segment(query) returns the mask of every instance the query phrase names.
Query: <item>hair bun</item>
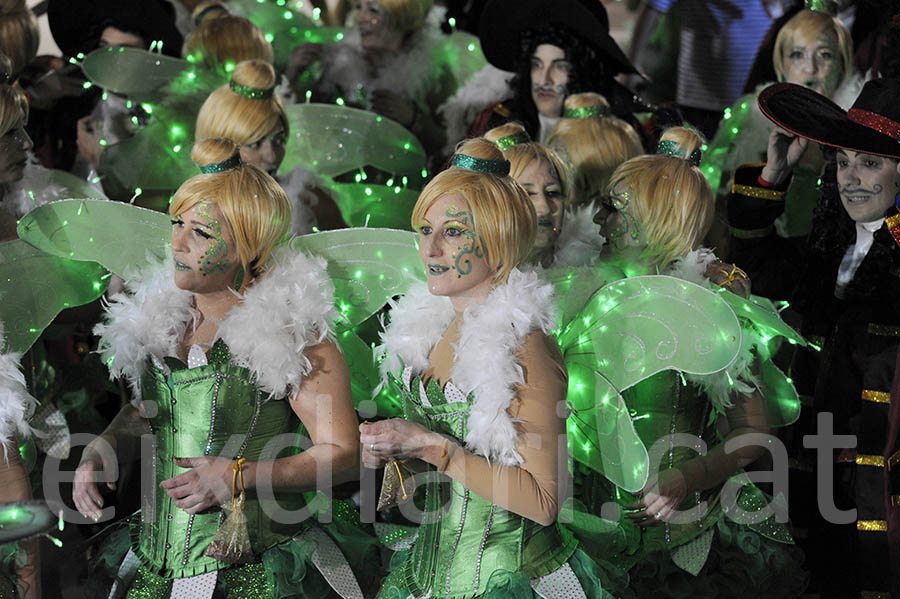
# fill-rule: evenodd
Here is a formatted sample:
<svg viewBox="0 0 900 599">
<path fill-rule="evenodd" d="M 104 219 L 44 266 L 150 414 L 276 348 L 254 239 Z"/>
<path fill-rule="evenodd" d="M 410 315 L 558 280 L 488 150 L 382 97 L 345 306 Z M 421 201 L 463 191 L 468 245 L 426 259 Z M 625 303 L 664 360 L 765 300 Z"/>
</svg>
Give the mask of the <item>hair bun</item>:
<svg viewBox="0 0 900 599">
<path fill-rule="evenodd" d="M 504 161 L 505 159 L 499 148 L 492 142 L 484 138 L 480 137 L 465 140 L 457 145 L 455 153 L 462 154 L 479 159 Z"/>
<path fill-rule="evenodd" d="M 674 143 L 678 153 L 686 158 L 690 156 L 696 151 L 701 150 L 705 144 L 705 140 L 699 132 L 691 127 L 679 126 L 674 126 L 665 130 L 660 137 L 659 143 L 670 142 Z"/>
<path fill-rule="evenodd" d="M 515 122 L 509 122 L 493 128 L 484 133 L 484 138 L 494 143 L 496 143 L 499 139 L 522 133 L 527 133 L 526 129 L 521 123 Z"/>
<path fill-rule="evenodd" d="M 582 92 L 584 93 L 573 94 L 567 97 L 564 104 L 564 109 L 575 109 L 595 106 L 599 106 L 605 109 L 609 109 L 610 105 L 605 97 L 595 92 Z"/>
<path fill-rule="evenodd" d="M 194 144 L 191 155 L 191 159 L 200 167 L 211 166 L 222 162 L 232 157 L 239 151 L 239 147 L 231 140 L 226 138 L 219 137 L 215 138 L 209 138 L 198 141 Z"/>
<path fill-rule="evenodd" d="M 231 78 L 234 82 L 244 86 L 260 89 L 272 89 L 276 84 L 277 80 L 275 71 L 273 66 L 265 61 L 257 59 L 253 59 L 240 62 L 236 65 L 232 73 Z"/>
</svg>

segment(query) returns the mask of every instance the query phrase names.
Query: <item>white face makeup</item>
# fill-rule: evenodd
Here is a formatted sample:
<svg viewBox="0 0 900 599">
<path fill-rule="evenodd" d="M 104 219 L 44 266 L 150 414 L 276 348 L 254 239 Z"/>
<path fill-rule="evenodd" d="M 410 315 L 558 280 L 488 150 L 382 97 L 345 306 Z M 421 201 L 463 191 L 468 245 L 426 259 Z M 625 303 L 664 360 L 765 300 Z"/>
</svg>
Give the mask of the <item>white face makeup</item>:
<svg viewBox="0 0 900 599">
<path fill-rule="evenodd" d="M 836 90 L 839 85 L 843 75 L 840 55 L 836 38 L 833 32 L 823 33 L 815 39 L 809 40 L 800 39 L 797 35 L 784 46 L 782 54 L 782 62 L 784 69 L 784 77 L 786 82 L 802 85 L 819 93 L 830 97 Z"/>
<path fill-rule="evenodd" d="M 532 98 L 539 113 L 545 117 L 557 118 L 562 116 L 569 78 L 570 63 L 566 60 L 564 50 L 557 46 L 549 44 L 541 44 L 536 47 L 531 59 L 531 80 Z"/>
<path fill-rule="evenodd" d="M 473 216 L 465 197 L 457 193 L 445 193 L 437 198 L 424 214 L 424 222 L 418 225 L 418 241 L 420 257 L 426 270 L 429 290 L 433 295 L 454 297 L 484 297 L 490 291 L 495 273 L 487 263 L 481 242 L 476 232 Z"/>
<path fill-rule="evenodd" d="M 132 47 L 140 49 L 146 49 L 147 45 L 141 37 L 135 34 L 122 31 L 111 26 L 107 26 L 101 34 L 100 46 L 121 46 Z"/>
<path fill-rule="evenodd" d="M 356 18 L 361 40 L 361 44 L 364 51 L 373 51 L 396 50 L 402 45 L 403 38 L 402 33 L 396 30 L 391 23 L 389 15 L 377 0 L 362 0 L 359 4 Z"/>
<path fill-rule="evenodd" d="M 900 186 L 900 163 L 892 159 L 840 149 L 836 154 L 837 180 L 841 201 L 849 217 L 856 222 L 871 222 L 885 217 L 889 209 L 894 206 Z"/>
<path fill-rule="evenodd" d="M 541 254 L 545 250 L 553 245 L 560 233 L 564 214 L 564 198 L 561 186 L 554 169 L 549 162 L 541 159 L 535 159 L 527 166 L 517 178 L 517 182 L 525 189 L 535 208 L 538 222 L 537 234 L 532 254 Z"/>
<path fill-rule="evenodd" d="M 254 165 L 265 171 L 270 175 L 274 177 L 283 160 L 285 155 L 287 139 L 283 124 L 279 121 L 272 130 L 261 139 L 251 144 L 244 145 L 240 147 L 241 158 L 244 163 Z"/>
<path fill-rule="evenodd" d="M 242 267 L 231 229 L 218 206 L 210 202 L 201 202 L 172 220 L 172 250 L 175 269 L 175 282 L 178 287 L 195 293 L 211 293 L 241 286 L 234 283 Z"/>
<path fill-rule="evenodd" d="M 28 153 L 33 147 L 32 141 L 24 129 L 24 123 L 19 123 L 0 138 L 0 183 L 11 183 L 22 179 L 28 158 Z"/>
</svg>

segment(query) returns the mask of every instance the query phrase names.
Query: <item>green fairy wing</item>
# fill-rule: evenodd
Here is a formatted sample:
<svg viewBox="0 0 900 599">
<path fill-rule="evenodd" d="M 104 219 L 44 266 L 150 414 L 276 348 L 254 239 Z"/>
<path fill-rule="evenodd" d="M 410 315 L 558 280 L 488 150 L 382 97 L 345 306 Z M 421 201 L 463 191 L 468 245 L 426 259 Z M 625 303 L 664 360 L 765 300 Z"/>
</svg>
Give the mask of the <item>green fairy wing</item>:
<svg viewBox="0 0 900 599">
<path fill-rule="evenodd" d="M 89 199 L 79 200 L 73 199 L 48 203 L 33 210 L 19 220 L 18 233 L 20 238 L 49 255 L 81 261 L 97 262 L 122 277 L 128 267 L 140 267 L 152 259 L 159 260 L 165 258 L 165 250 L 170 238 L 171 226 L 167 215 L 116 201 Z"/>
<path fill-rule="evenodd" d="M 480 41 L 476 35 L 459 30 L 455 30 L 449 35 L 443 36 L 439 50 L 440 55 L 444 62 L 448 66 L 454 77 L 460 86 L 486 65 L 487 61 L 482 51 Z"/>
<path fill-rule="evenodd" d="M 420 173 L 425 164 L 425 151 L 413 134 L 394 121 L 371 112 L 332 104 L 302 103 L 286 107 L 291 131 L 281 169 L 285 173 L 299 165 L 316 173 L 332 177 L 369 166 L 391 173 L 410 176 Z"/>
<path fill-rule="evenodd" d="M 190 158 L 194 129 L 193 118 L 156 119 L 135 133 L 132 137 L 106 147 L 100 155 L 101 171 L 113 180 L 115 187 L 136 195 L 148 190 L 160 190 L 172 193 L 186 180 L 200 172 Z"/>
<path fill-rule="evenodd" d="M 405 293 L 411 283 L 426 278 L 418 253 L 415 232 L 385 229 L 352 228 L 316 233 L 292 238 L 290 248 L 321 256 L 328 261 L 328 272 L 335 286 L 336 306 L 352 327 L 359 324 L 384 306 L 389 298 Z"/>
<path fill-rule="evenodd" d="M 330 186 L 345 222 L 351 227 L 367 227 L 401 229 L 408 229 L 410 225 L 412 210 L 420 192 L 398 186 L 370 185 L 359 183 L 335 184 Z"/>
<path fill-rule="evenodd" d="M 135 101 L 151 103 L 162 100 L 167 94 L 192 95 L 203 98 L 214 89 L 226 82 L 222 77 L 186 60 L 140 49 L 119 46 L 100 48 L 88 54 L 81 63 L 82 71 L 90 82 L 110 92 L 128 97 Z"/>
<path fill-rule="evenodd" d="M 711 374 L 727 368 L 736 358 L 741 345 L 741 328 L 733 311 L 719 295 L 695 284 L 668 276 L 639 276 L 613 282 L 598 290 L 579 313 L 559 331 L 558 338 L 569 373 L 569 433 L 574 457 L 628 491 L 637 491 L 647 482 L 649 458 L 646 450 L 635 430 L 620 392 L 661 371 L 672 369 L 691 374 Z"/>
<path fill-rule="evenodd" d="M 343 38 L 344 27 L 323 26 L 320 20 L 312 18 L 301 12 L 292 9 L 293 2 L 267 2 L 261 3 L 256 0 L 229 0 L 229 7 L 233 14 L 246 17 L 264 32 L 267 39 L 273 46 L 276 71 L 281 72 L 287 64 L 290 53 L 295 47 L 303 43 L 313 43 L 330 44 Z M 297 2 L 302 6 L 303 2 Z"/>
<path fill-rule="evenodd" d="M 4 325 L 7 346 L 4 350 L 12 352 L 26 352 L 44 330 L 63 309 L 82 305 L 99 298 L 108 286 L 108 273 L 97 263 L 71 260 L 48 254 L 19 239 L 0 244 L 0 319 Z"/>
<path fill-rule="evenodd" d="M 744 332 L 744 338 L 750 341 L 759 359 L 760 372 L 763 394 L 766 401 L 769 425 L 773 427 L 783 427 L 794 423 L 799 417 L 801 406 L 798 394 L 791 379 L 771 360 L 782 338 L 792 345 L 808 346 L 808 344 L 799 333 L 782 320 L 776 307 L 769 299 L 753 295 L 746 299 L 721 288 L 718 292 L 738 316 Z"/>
<path fill-rule="evenodd" d="M 53 202 L 35 209 L 20 220 L 18 229 L 20 237 L 32 245 L 51 255 L 85 261 L 96 261 L 121 277 L 129 267 L 139 267 L 151 260 L 157 261 L 165 258 L 171 230 L 168 215 L 118 202 L 88 199 Z M 290 248 L 321 256 L 328 261 L 328 272 L 335 285 L 337 307 L 351 326 L 355 326 L 376 312 L 393 296 L 404 293 L 412 281 L 425 279 L 418 253 L 415 233 L 401 230 L 357 228 L 317 233 L 293 238 L 289 243 Z"/>
<path fill-rule="evenodd" d="M 602 261 L 593 266 L 559 267 L 545 269 L 542 274 L 542 278 L 553 285 L 557 311 L 557 323 L 560 328 L 569 323 L 582 311 L 595 292 L 609 283 L 625 278 L 625 274 L 618 266 Z"/>
</svg>

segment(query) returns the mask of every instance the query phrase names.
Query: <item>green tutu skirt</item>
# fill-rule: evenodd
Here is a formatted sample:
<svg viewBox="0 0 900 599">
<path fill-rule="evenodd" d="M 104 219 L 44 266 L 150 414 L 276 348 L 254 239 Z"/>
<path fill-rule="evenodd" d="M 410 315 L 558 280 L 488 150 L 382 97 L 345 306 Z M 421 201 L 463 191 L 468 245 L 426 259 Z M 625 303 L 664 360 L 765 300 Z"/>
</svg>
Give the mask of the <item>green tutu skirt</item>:
<svg viewBox="0 0 900 599">
<path fill-rule="evenodd" d="M 302 535 L 298 540 L 290 539 L 271 547 L 262 553 L 259 561 L 218 570 L 214 599 L 320 599 L 340 597 L 315 566 L 312 557 L 317 544 Z M 335 510 L 335 518 L 332 522 L 314 524 L 338 547 L 350 566 L 358 584 L 366 597 L 371 596 L 370 590 L 376 586 L 380 573 L 377 542 L 366 526 L 351 518 L 338 516 L 340 510 Z M 103 542 L 101 551 L 92 567 L 93 573 L 83 590 L 91 588 L 96 597 L 106 597 L 119 568 L 130 548 L 131 539 L 128 526 L 118 526 Z M 174 580 L 160 576 L 141 564 L 132 581 L 118 581 L 118 585 L 127 587 L 116 595 L 133 599 L 168 599 Z M 100 595 L 100 586 L 108 589 Z M 98 584 L 98 577 L 106 580 Z"/>
<path fill-rule="evenodd" d="M 579 549 L 572 556 L 568 562 L 587 598 L 592 599 L 617 599 L 614 589 L 624 589 L 627 585 L 627 576 L 625 572 L 607 562 L 603 562 L 594 559 Z M 520 573 L 506 570 L 497 570 L 490 574 L 485 593 L 477 597 L 488 599 L 542 599 L 532 588 L 532 582 Z M 412 549 L 395 552 L 391 560 L 391 571 L 382 583 L 377 599 L 408 599 L 411 594 L 405 583 L 405 572 L 400 566 L 406 561 Z"/>
</svg>

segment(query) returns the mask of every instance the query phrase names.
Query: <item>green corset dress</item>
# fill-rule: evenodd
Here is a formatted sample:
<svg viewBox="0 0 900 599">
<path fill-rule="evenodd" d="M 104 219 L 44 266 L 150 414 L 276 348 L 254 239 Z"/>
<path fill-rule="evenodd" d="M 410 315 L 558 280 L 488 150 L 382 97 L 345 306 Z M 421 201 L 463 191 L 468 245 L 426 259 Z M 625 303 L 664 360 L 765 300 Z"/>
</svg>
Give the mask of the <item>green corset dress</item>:
<svg viewBox="0 0 900 599">
<path fill-rule="evenodd" d="M 773 501 L 747 480 L 738 492 L 735 505 L 723 500 L 722 485 L 700 492 L 690 492 L 679 507 L 680 511 L 697 510 L 689 522 L 642 528 L 622 516 L 619 522 L 626 536 L 625 549 L 614 561 L 630 569 L 630 590 L 638 596 L 681 597 L 740 597 L 745 590 L 751 594 L 763 588 L 774 597 L 796 596 L 806 580 L 788 526 L 758 512 Z M 656 374 L 623 392 L 636 432 L 649 450 L 656 444 L 661 458 L 658 468 L 662 472 L 698 455 L 699 446 L 677 446 L 675 435 L 685 433 L 703 440 L 709 450 L 720 442 L 715 417 L 710 418 L 711 404 L 693 384 L 684 384 L 676 372 L 668 371 Z M 614 501 L 623 507 L 639 502 L 641 495 L 629 493 L 617 487 L 595 471 L 589 471 L 582 479 L 581 498 L 592 513 L 599 514 L 605 502 Z M 739 508 L 748 519 L 741 524 L 732 506 Z M 694 589 L 682 595 L 678 589 Z"/>
<path fill-rule="evenodd" d="M 157 413 L 148 420 L 155 442 L 153 503 L 142 511 L 134 550 L 145 565 L 166 578 L 179 578 L 201 574 L 225 567 L 224 563 L 203 555 L 223 519 L 222 511 L 190 515 L 177 507 L 158 483 L 188 471 L 173 464 L 173 457 L 218 456 L 234 459 L 258 460 L 267 443 L 279 435 L 297 433 L 298 422 L 287 401 L 267 399 L 258 389 L 249 370 L 231 363 L 226 359 L 213 358 L 208 365 L 189 369 L 171 359 L 166 359 L 173 371 L 168 376 L 154 366 L 147 369 L 141 381 L 143 399 L 155 403 Z M 276 523 L 263 512 L 262 500 L 249 493 L 244 510 L 254 552 L 259 554 L 267 548 L 294 535 L 309 523 L 285 525 Z M 294 511 L 305 505 L 301 494 L 279 493 L 279 506 Z M 219 341 L 215 350 L 228 349 Z"/>
<path fill-rule="evenodd" d="M 425 484 L 425 508 L 417 539 L 400 566 L 391 573 L 383 586 L 379 597 L 405 596 L 456 599 L 484 596 L 502 578 L 512 576 L 524 579 L 537 589 L 544 578 L 544 597 L 585 597 L 577 575 L 568 563 L 577 549 L 577 542 L 571 534 L 557 524 L 545 526 L 506 510 L 446 477 L 432 477 Z M 461 442 L 466 436 L 471 397 L 467 397 L 448 381 L 443 392 L 433 378 L 425 388 L 418 377 L 410 380 L 411 372 L 409 368 L 403 373 L 404 384 L 400 386 L 404 418 L 420 424 L 430 430 L 451 436 Z"/>
<path fill-rule="evenodd" d="M 178 508 L 158 483 L 188 470 L 175 465 L 172 457 L 215 456 L 250 460 L 269 459 L 297 453 L 300 424 L 287 401 L 268 398 L 257 386 L 250 370 L 232 363 L 227 345 L 220 340 L 213 346 L 208 364 L 189 368 L 178 359 L 164 359 L 172 373 L 166 374 L 159 364 L 149 364 L 141 380 L 142 395 L 154 438 L 154 487 L 152 499 L 130 525 L 131 551 L 122 564 L 110 597 L 117 596 L 130 585 L 127 597 L 153 598 L 174 597 L 238 597 L 242 599 L 282 597 L 328 597 L 340 586 L 342 596 L 363 598 L 352 570 L 334 542 L 337 538 L 342 545 L 353 543 L 355 563 L 374 546 L 360 528 L 357 512 L 344 503 L 334 502 L 334 523 L 322 525 L 303 509 L 306 504 L 303 494 L 278 491 L 276 500 L 259 498 L 249 491 L 244 508 L 251 545 L 258 561 L 237 567 L 203 555 L 225 518 L 220 509 L 192 515 Z M 274 508 L 297 513 L 292 522 L 278 523 L 269 516 Z M 324 578 L 312 567 L 328 561 L 333 565 Z"/>
</svg>

